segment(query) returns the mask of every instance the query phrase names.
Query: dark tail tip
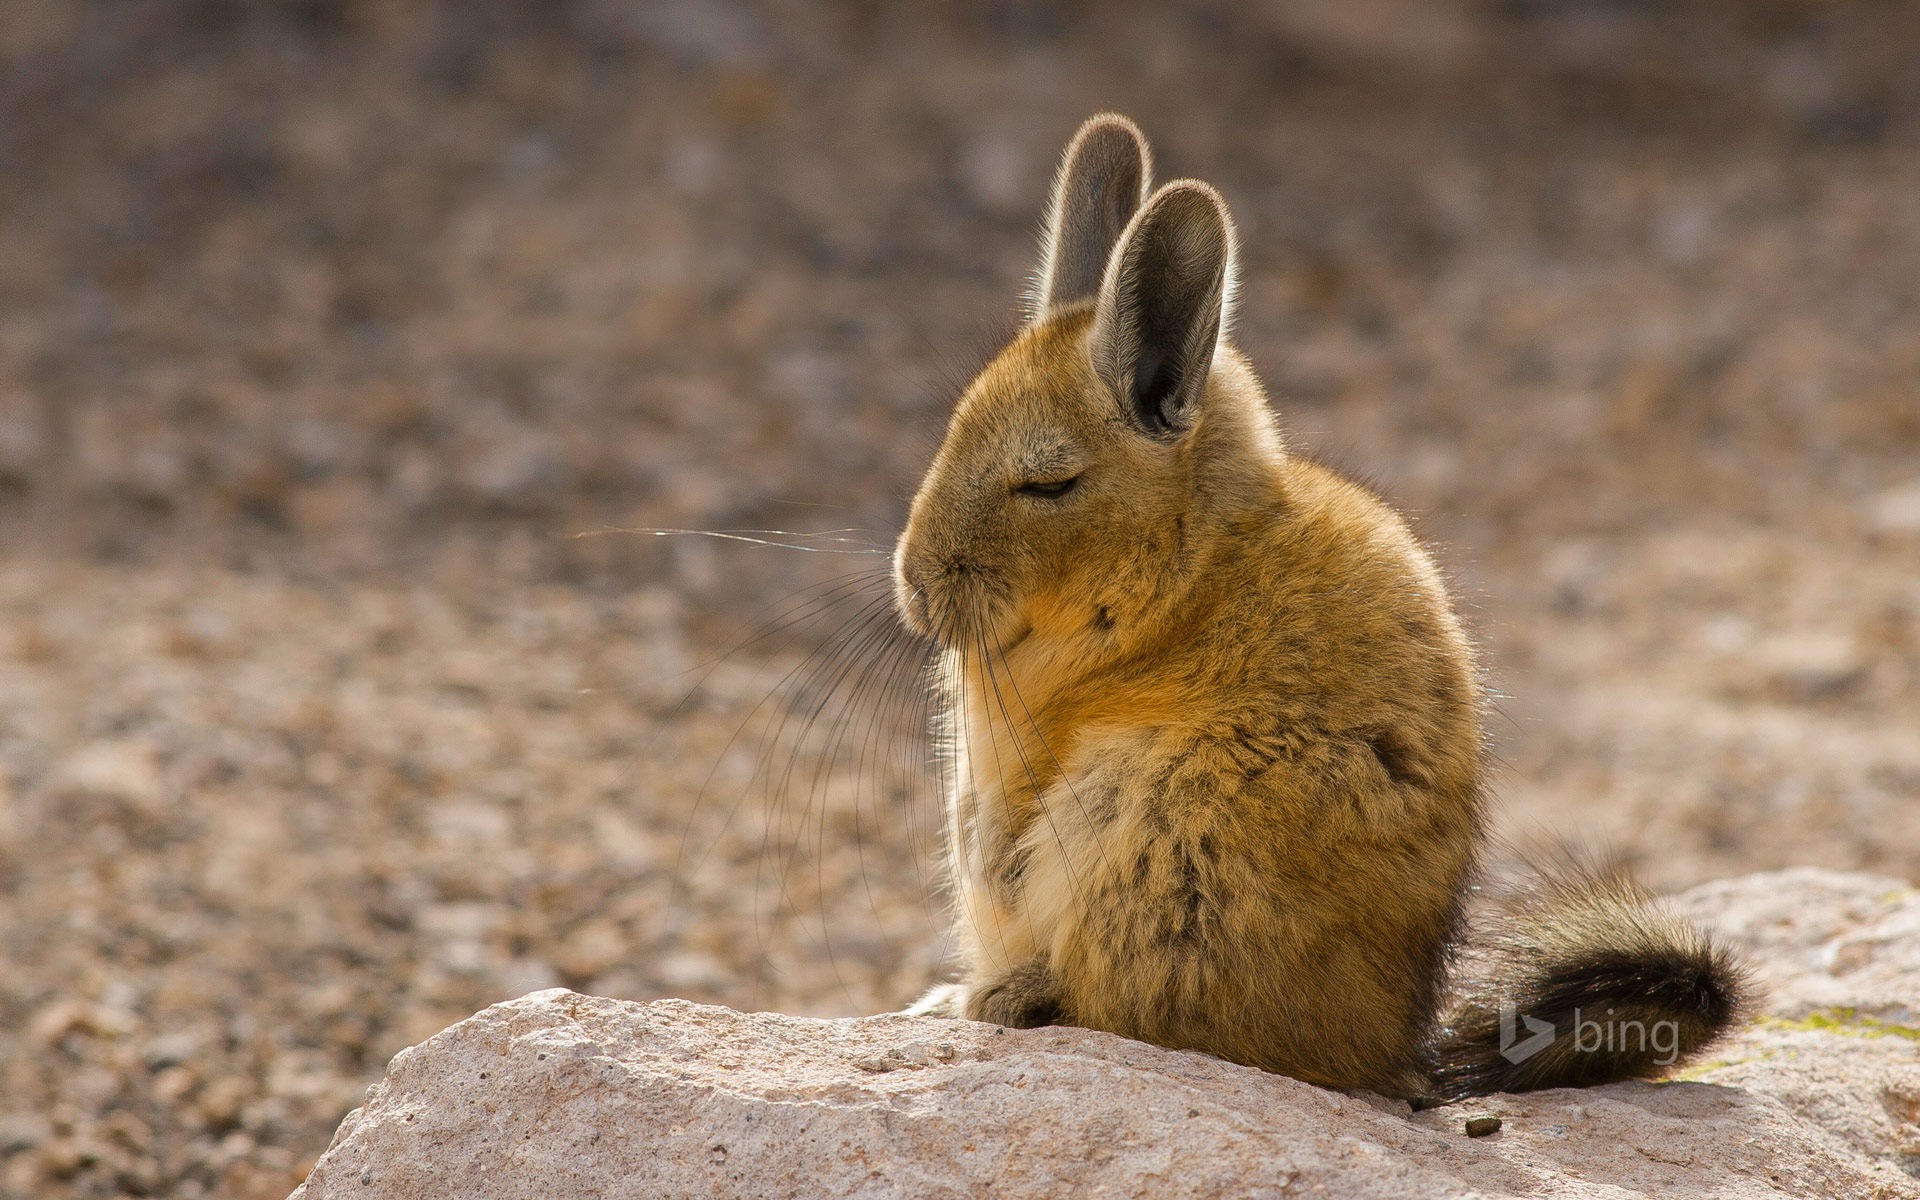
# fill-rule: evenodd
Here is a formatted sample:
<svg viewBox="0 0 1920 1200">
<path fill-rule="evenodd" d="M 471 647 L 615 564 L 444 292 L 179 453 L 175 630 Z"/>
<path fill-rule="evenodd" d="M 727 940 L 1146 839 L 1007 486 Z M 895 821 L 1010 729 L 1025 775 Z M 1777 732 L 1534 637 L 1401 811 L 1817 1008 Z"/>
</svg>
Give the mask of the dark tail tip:
<svg viewBox="0 0 1920 1200">
<path fill-rule="evenodd" d="M 1480 951 L 1489 962 L 1487 978 L 1457 1002 L 1429 1051 L 1434 1101 L 1444 1101 L 1484 1094 L 1582 1086 L 1664 1075 L 1742 1023 L 1751 1004 L 1749 975 L 1730 949 L 1658 907 L 1645 893 L 1620 876 L 1571 871 L 1537 884 L 1502 908 Z"/>
</svg>

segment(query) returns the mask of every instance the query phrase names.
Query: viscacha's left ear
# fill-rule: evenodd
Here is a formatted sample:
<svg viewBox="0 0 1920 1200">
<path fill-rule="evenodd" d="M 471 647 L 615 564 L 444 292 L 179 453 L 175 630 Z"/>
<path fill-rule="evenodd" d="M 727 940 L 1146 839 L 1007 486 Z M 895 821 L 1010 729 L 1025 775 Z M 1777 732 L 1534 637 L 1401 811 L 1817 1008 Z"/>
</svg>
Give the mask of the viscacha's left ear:
<svg viewBox="0 0 1920 1200">
<path fill-rule="evenodd" d="M 1063 308 L 1096 298 L 1112 249 L 1147 194 L 1151 170 L 1150 152 L 1143 134 L 1129 119 L 1115 114 L 1100 114 L 1085 121 L 1068 145 L 1053 188 L 1042 248 L 1041 262 L 1030 306 L 1030 322 L 1036 324 Z"/>
<path fill-rule="evenodd" d="M 1099 295 L 1089 346 L 1095 372 L 1111 389 L 1127 415 L 1148 435 L 1162 436 L 1185 430 L 1196 418 L 1214 355 L 1228 322 L 1235 269 L 1235 238 L 1230 216 L 1220 195 L 1206 183 L 1184 180 L 1167 184 L 1153 195 L 1128 226 L 1108 264 Z"/>
</svg>

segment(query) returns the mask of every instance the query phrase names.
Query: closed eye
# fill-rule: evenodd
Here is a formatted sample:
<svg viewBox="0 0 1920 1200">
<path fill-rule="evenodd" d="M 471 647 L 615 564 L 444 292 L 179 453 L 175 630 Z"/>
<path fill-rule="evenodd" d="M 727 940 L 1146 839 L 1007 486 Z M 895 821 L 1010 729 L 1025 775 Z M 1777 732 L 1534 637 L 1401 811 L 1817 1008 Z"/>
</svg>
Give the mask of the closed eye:
<svg viewBox="0 0 1920 1200">
<path fill-rule="evenodd" d="M 1055 481 L 1030 481 L 1016 486 L 1015 491 L 1024 495 L 1047 498 L 1058 498 L 1073 490 L 1080 482 L 1079 475 Z"/>
</svg>

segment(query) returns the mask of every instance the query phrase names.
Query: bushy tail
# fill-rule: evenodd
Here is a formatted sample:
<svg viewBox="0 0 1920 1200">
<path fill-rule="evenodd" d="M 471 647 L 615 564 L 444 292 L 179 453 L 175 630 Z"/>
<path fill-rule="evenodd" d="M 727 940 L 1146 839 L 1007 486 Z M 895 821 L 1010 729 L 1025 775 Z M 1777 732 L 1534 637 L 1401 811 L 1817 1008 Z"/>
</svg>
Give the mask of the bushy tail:
<svg viewBox="0 0 1920 1200">
<path fill-rule="evenodd" d="M 1623 874 L 1568 863 L 1541 875 L 1503 900 L 1478 926 L 1463 966 L 1477 976 L 1448 1009 L 1431 1052 L 1434 1103 L 1493 1093 L 1583 1086 L 1662 1075 L 1742 1023 L 1749 1007 L 1749 975 L 1729 948 L 1667 911 Z"/>
</svg>

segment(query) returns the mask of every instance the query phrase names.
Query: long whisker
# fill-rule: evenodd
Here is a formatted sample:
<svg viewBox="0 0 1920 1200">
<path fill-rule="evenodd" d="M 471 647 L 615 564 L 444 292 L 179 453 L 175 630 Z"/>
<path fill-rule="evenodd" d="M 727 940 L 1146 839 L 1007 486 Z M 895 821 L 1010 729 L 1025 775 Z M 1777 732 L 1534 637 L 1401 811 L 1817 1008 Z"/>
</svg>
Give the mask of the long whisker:
<svg viewBox="0 0 1920 1200">
<path fill-rule="evenodd" d="M 859 539 L 833 536 L 838 533 L 859 532 L 854 530 L 840 530 L 817 533 L 763 530 L 718 531 L 669 528 L 603 526 L 597 529 L 578 531 L 570 536 L 576 539 L 617 534 L 644 534 L 658 537 L 677 536 L 699 536 L 812 553 L 848 554 L 875 556 L 888 556 L 891 550 Z M 849 548 L 791 543 L 770 540 L 775 537 L 808 538 L 843 544 Z"/>
<path fill-rule="evenodd" d="M 762 824 L 760 846 L 755 858 L 755 879 L 752 908 L 762 970 L 775 971 L 766 953 L 767 931 L 762 927 L 761 890 L 775 827 L 783 822 L 785 810 L 779 785 L 770 777 L 771 764 L 784 740 L 786 727 L 795 713 L 792 707 L 784 705 L 778 720 L 764 727 L 755 756 L 754 776 L 761 780 L 766 797 L 765 818 Z M 844 661 L 850 644 L 861 639 L 884 597 L 876 597 L 866 602 L 852 617 L 844 621 L 773 688 L 766 700 L 787 695 L 796 678 L 804 684 Z M 779 878 L 782 907 L 776 911 L 788 911 L 792 905 L 783 874 Z M 802 722 L 803 737 L 812 719 L 811 715 Z M 743 795 L 734 805 L 735 813 L 747 797 Z"/>
<path fill-rule="evenodd" d="M 932 681 L 930 674 L 936 650 L 931 642 L 915 637 L 912 652 L 903 655 L 899 677 L 889 685 L 899 704 L 889 727 L 912 731 L 900 744 L 904 750 L 903 772 L 907 784 L 901 809 L 903 834 L 923 912 L 931 919 L 933 915 L 930 902 L 939 882 L 928 877 L 926 867 L 929 831 L 926 826 L 928 786 L 937 805 L 945 796 L 941 767 L 932 740 L 934 732 L 931 719 Z"/>
<path fill-rule="evenodd" d="M 998 700 L 998 685 L 992 674 L 991 660 L 986 653 L 987 641 L 984 629 L 977 626 L 971 638 L 981 651 L 980 660 L 987 688 L 982 693 L 982 708 L 989 727 L 989 741 L 995 755 L 996 773 L 1000 782 L 1000 802 L 1004 808 L 1009 801 L 1005 770 L 997 740 L 991 733 L 994 704 L 988 703 L 990 690 L 994 699 Z M 1007 734 L 1028 780 L 1028 785 L 1036 807 L 1046 820 L 1069 873 L 1070 888 L 1076 896 L 1079 890 L 1072 874 L 1072 868 L 1057 827 L 1040 796 L 1039 784 L 1026 757 L 1017 728 L 1008 717 L 1003 703 L 998 703 Z M 1023 904 L 1019 906 L 1031 942 L 1038 943 L 1038 934 L 1033 922 L 1031 907 Z"/>
<path fill-rule="evenodd" d="M 846 690 L 847 701 L 829 728 L 828 735 L 816 760 L 801 816 L 801 837 L 794 842 L 784 872 L 791 873 L 793 862 L 803 847 L 807 813 L 821 795 L 828 774 L 840 763 L 848 734 L 856 727 L 858 704 L 869 692 L 870 683 L 892 677 L 897 662 L 917 649 L 917 642 L 901 639 L 902 631 L 889 612 L 874 622 L 871 631 L 852 651 L 851 681 Z M 827 912 L 824 879 L 824 851 L 829 805 L 821 803 L 815 824 L 815 888 L 821 922 L 821 941 L 842 992 L 851 1003 L 852 996 L 840 971 Z M 885 945 L 891 947 L 865 865 L 864 845 L 859 825 L 860 791 L 866 754 L 864 750 L 855 757 L 851 814 L 854 844 L 870 909 Z M 868 728 L 873 728 L 888 695 L 881 691 L 882 704 L 872 706 Z M 846 671 L 822 698 L 823 705 L 842 687 Z"/>
<path fill-rule="evenodd" d="M 938 802 L 936 838 L 942 830 L 951 833 L 952 823 L 948 813 L 958 800 L 959 777 L 955 761 L 957 749 L 954 739 L 953 696 L 943 689 L 938 693 L 945 703 L 931 715 L 935 718 L 927 723 L 927 741 L 923 743 L 923 764 L 931 766 Z M 950 959 L 958 933 L 957 920 L 960 915 L 957 895 L 959 882 L 953 869 L 938 874 L 948 893 L 949 920 L 941 923 L 941 940 L 934 961 L 944 963 Z M 943 652 L 935 648 L 923 673 L 922 682 L 928 693 L 933 693 Z M 935 844 L 935 854 L 944 854 L 951 863 L 955 847 Z"/>
<path fill-rule="evenodd" d="M 843 623 L 825 638 L 780 679 L 767 694 L 751 708 L 721 750 L 698 791 L 676 854 L 674 876 L 677 880 L 688 877 L 682 869 L 695 818 L 722 765 L 740 738 L 763 710 L 784 692 L 793 679 L 834 652 L 837 642 L 849 627 L 865 618 L 869 610 L 882 602 L 884 598 L 875 598 L 851 619 Z M 719 829 L 692 869 L 697 871 L 731 826 L 746 798 L 744 794 L 730 807 Z M 758 762 L 766 750 L 765 733 L 755 757 Z"/>
<path fill-rule="evenodd" d="M 993 668 L 992 648 L 984 635 L 977 639 L 982 655 L 985 676 L 992 690 L 994 700 L 1006 722 L 1022 766 L 1027 775 L 1034 804 L 1044 818 L 1060 852 L 1061 861 L 1067 872 L 1070 890 L 1077 901 L 1082 894 L 1077 873 L 1052 812 L 1046 801 L 1038 779 L 1000 689 L 998 677 Z M 1060 766 L 1055 759 L 1056 770 Z M 1064 769 L 1060 773 L 1064 780 Z M 1033 724 L 1029 716 L 1029 726 Z"/>
<path fill-rule="evenodd" d="M 887 570 L 853 571 L 768 606 L 776 618 L 750 638 L 708 662 L 673 714 L 682 713 L 721 664 L 786 632 L 810 627 L 852 600 L 853 613 L 838 620 L 743 716 L 699 788 L 675 856 L 673 875 L 684 888 L 714 853 L 723 851 L 743 803 L 756 794 L 765 800 L 750 908 L 758 951 L 755 997 L 781 972 L 768 939 L 783 928 L 824 953 L 842 994 L 853 1000 L 833 910 L 840 902 L 828 885 L 825 854 L 830 824 L 849 819 L 865 904 L 889 956 L 897 957 L 892 923 L 884 916 L 871 871 L 880 864 L 865 853 L 871 820 L 903 837 L 919 894 L 930 901 L 933 891 L 915 847 L 926 746 L 919 736 L 895 739 L 928 693 L 912 685 L 926 668 L 927 643 L 909 634 L 893 616 L 894 583 Z M 700 815 L 725 764 L 737 761 L 735 749 L 756 723 L 753 778 L 716 824 Z M 845 530 L 790 536 L 781 531 L 665 531 L 751 542 L 759 532 L 849 545 L 856 541 Z M 794 885 L 803 857 L 815 857 L 814 900 L 802 905 Z M 832 800 L 831 777 L 851 768 L 850 813 Z M 911 784 L 904 792 L 890 780 L 904 767 Z M 952 923 L 936 922 L 944 940 L 953 936 Z M 793 919 L 814 908 L 819 922 Z M 694 842 L 694 830 L 704 825 L 709 832 Z M 898 745 L 907 751 L 904 758 L 888 748 Z"/>
<path fill-rule="evenodd" d="M 785 824 L 790 782 L 804 750 L 806 737 L 838 690 L 841 682 L 860 662 L 860 651 L 871 638 L 874 621 L 888 598 L 878 596 L 863 605 L 806 664 L 805 673 L 791 672 L 782 687 L 798 673 L 806 684 L 798 698 L 805 708 L 786 707 L 773 726 L 763 734 L 756 772 L 762 780 L 769 818 L 762 831 L 761 863 L 765 862 L 774 827 Z M 776 775 L 772 765 L 782 746 L 789 748 L 784 766 Z M 781 901 L 791 903 L 784 868 L 779 879 Z M 790 740 L 786 731 L 798 714 L 798 734 Z M 815 685 L 821 671 L 827 674 L 826 687 Z M 756 869 L 756 893 L 761 873 Z"/>
<path fill-rule="evenodd" d="M 976 890 L 968 885 L 968 861 L 974 851 L 970 845 L 978 836 L 977 822 L 974 818 L 978 804 L 978 782 L 971 752 L 975 736 L 972 726 L 972 707 L 967 694 L 969 683 L 964 652 L 949 651 L 958 674 L 950 718 L 958 727 L 949 734 L 954 740 L 950 751 L 948 768 L 955 773 L 950 783 L 954 798 L 947 811 L 947 854 L 951 868 L 949 874 L 955 890 L 953 899 L 956 921 L 964 921 L 975 930 L 977 941 L 984 950 L 988 948 L 988 930 L 983 927 L 975 911 Z M 964 780 L 958 775 L 963 762 L 970 767 Z M 962 786 L 970 794 L 963 796 L 956 794 Z"/>
<path fill-rule="evenodd" d="M 1002 664 L 1007 668 L 1006 673 L 1008 686 L 1012 690 L 1034 736 L 1054 766 L 1060 781 L 1074 801 L 1082 820 L 1091 834 L 1097 827 L 1066 769 L 1052 749 L 1042 729 L 1021 694 L 1015 677 L 1003 650 L 1000 654 Z M 1107 859 L 1104 841 L 1094 836 L 1093 841 L 1109 877 L 1113 878 L 1113 864 Z"/>
<path fill-rule="evenodd" d="M 877 823 L 884 816 L 885 806 L 883 757 L 889 732 L 898 727 L 901 716 L 912 707 L 912 700 L 903 695 L 900 678 L 902 669 L 924 660 L 925 647 L 918 639 L 894 638 L 882 653 L 886 663 L 879 681 L 880 704 L 874 705 L 854 763 L 853 839 L 860 876 L 874 922 L 890 954 L 894 948 L 879 910 L 867 865 L 864 839 L 860 823 L 860 780 L 872 779 L 871 798 Z M 925 885 L 918 857 L 911 842 L 911 795 L 906 806 L 908 853 L 919 889 L 924 895 Z"/>
<path fill-rule="evenodd" d="M 667 716 L 671 718 L 680 716 L 705 683 L 719 667 L 748 650 L 818 616 L 853 593 L 884 585 L 891 586 L 885 572 L 862 568 L 788 594 L 763 608 L 763 612 L 801 596 L 807 597 L 760 625 L 754 635 L 683 673 L 702 672 Z"/>
<path fill-rule="evenodd" d="M 773 791 L 780 798 L 773 803 L 777 823 L 786 826 L 792 775 L 804 750 L 807 735 L 850 676 L 855 680 L 852 694 L 856 696 L 876 666 L 870 651 L 880 638 L 887 636 L 891 612 L 875 620 L 881 610 L 877 604 L 869 604 L 859 616 L 860 628 L 846 648 L 846 658 L 803 719 L 799 733 Z M 778 877 L 780 899 L 789 911 L 796 908 L 788 883 L 795 861 L 804 848 L 807 820 L 848 722 L 848 709 L 842 709 L 829 725 L 826 746 L 817 761 L 800 815 L 799 834 L 792 842 Z M 815 941 L 828 956 L 837 983 L 845 990 L 824 912 L 823 898 L 821 937 Z M 826 806 L 821 804 L 819 828 L 815 848 L 816 872 L 823 872 Z M 824 894 L 824 878 L 817 875 L 816 888 Z"/>
<path fill-rule="evenodd" d="M 915 752 L 908 778 L 919 780 L 931 774 L 936 807 L 936 823 L 942 826 L 958 780 L 953 772 L 952 713 L 953 696 L 945 695 L 946 704 L 933 711 L 928 700 L 937 694 L 936 671 L 940 656 L 938 639 L 920 642 L 921 652 L 917 668 L 918 687 L 902 690 L 919 709 L 918 736 L 908 742 Z M 931 922 L 936 889 L 948 890 L 948 920 L 935 922 L 941 934 L 931 961 L 946 962 L 953 951 L 957 899 L 952 871 L 940 872 L 931 886 L 922 865 L 922 849 L 932 849 L 935 854 L 949 853 L 958 848 L 929 843 L 929 831 L 916 825 L 919 806 L 910 795 L 904 816 L 908 852 L 925 911 Z M 917 586 L 904 605 L 910 609 L 923 593 Z M 931 836 L 939 837 L 937 828 Z"/>
<path fill-rule="evenodd" d="M 940 764 L 929 759 L 931 732 L 928 707 L 933 682 L 928 676 L 934 644 L 893 620 L 889 625 L 888 662 L 877 685 L 879 702 L 874 706 L 855 768 L 854 841 L 860 874 L 868 899 L 868 908 L 882 935 L 891 962 L 903 957 L 888 929 L 899 924 L 882 919 L 874 893 L 861 818 L 860 780 L 869 781 L 873 818 L 883 830 L 895 831 L 919 900 L 922 929 L 938 936 L 915 938 L 916 950 L 934 952 L 933 963 L 946 961 L 955 928 L 951 920 L 941 920 L 934 905 L 944 875 L 929 877 L 926 858 L 937 849 L 925 829 L 930 785 L 936 813 L 946 794 L 939 772 Z"/>
</svg>

